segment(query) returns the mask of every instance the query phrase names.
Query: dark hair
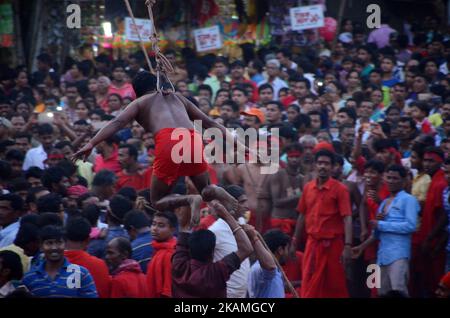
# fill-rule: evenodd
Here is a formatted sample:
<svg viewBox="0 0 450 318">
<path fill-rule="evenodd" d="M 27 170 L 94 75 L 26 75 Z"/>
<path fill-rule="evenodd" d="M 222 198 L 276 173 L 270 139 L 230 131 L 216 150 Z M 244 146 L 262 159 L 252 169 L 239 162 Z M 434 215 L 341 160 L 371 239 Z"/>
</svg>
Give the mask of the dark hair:
<svg viewBox="0 0 450 318">
<path fill-rule="evenodd" d="M 58 167 L 51 167 L 51 168 L 44 170 L 43 174 L 41 178 L 42 183 L 47 189 L 51 191 L 52 189 L 52 185 L 61 181 L 66 174 L 64 170 L 62 168 Z"/>
<path fill-rule="evenodd" d="M 290 78 L 290 82 L 291 81 L 298 83 L 301 82 L 305 83 L 306 86 L 309 91 L 311 89 L 311 85 L 310 81 L 306 78 L 303 77 L 299 75 L 298 76 L 294 76 Z"/>
<path fill-rule="evenodd" d="M 59 162 L 56 167 L 62 169 L 63 172 L 66 177 L 70 177 L 75 174 L 76 174 L 78 169 L 76 165 L 75 165 L 70 161 L 66 159 L 64 159 Z"/>
<path fill-rule="evenodd" d="M 240 186 L 236 185 L 226 185 L 228 186 L 224 186 L 225 191 L 227 192 L 237 200 L 243 195 L 245 194 L 245 190 Z"/>
<path fill-rule="evenodd" d="M 367 162 L 364 167 L 365 170 L 369 169 L 373 169 L 374 170 L 380 174 L 381 174 L 384 172 L 385 168 L 384 164 L 380 161 L 372 159 Z"/>
<path fill-rule="evenodd" d="M 70 141 L 65 140 L 63 141 L 58 142 L 55 146 L 56 149 L 60 149 L 61 151 L 64 147 L 68 146 L 69 147 L 73 150 L 74 150 L 74 146 L 73 145 Z"/>
<path fill-rule="evenodd" d="M 16 160 L 22 162 L 24 161 L 25 157 L 25 155 L 20 151 L 16 149 L 11 149 L 6 153 L 5 158 L 7 161 Z"/>
<path fill-rule="evenodd" d="M 255 68 L 256 69 L 258 73 L 262 73 L 264 68 L 264 65 L 260 60 L 256 59 L 251 61 L 253 64 L 253 68 Z"/>
<path fill-rule="evenodd" d="M 387 139 L 379 139 L 373 142 L 373 147 L 376 152 L 380 152 L 391 147 L 396 148 L 393 140 Z"/>
<path fill-rule="evenodd" d="M 21 177 L 15 179 L 9 184 L 8 189 L 13 193 L 21 191 L 27 191 L 30 189 L 30 185 L 25 178 Z"/>
<path fill-rule="evenodd" d="M 113 218 L 120 223 L 122 223 L 124 218 L 125 214 L 131 210 L 132 210 L 133 206 L 130 200 L 122 195 L 116 194 L 111 199 L 109 205 L 111 212 Z"/>
<path fill-rule="evenodd" d="M 15 134 L 14 139 L 18 139 L 25 138 L 29 141 L 27 142 L 31 142 L 31 138 L 32 138 L 30 134 L 25 132 L 19 132 Z"/>
<path fill-rule="evenodd" d="M 35 166 L 31 167 L 25 172 L 25 178 L 27 179 L 31 177 L 39 179 L 41 179 L 42 176 L 44 171 L 41 168 L 37 167 L 33 167 Z"/>
<path fill-rule="evenodd" d="M 117 180 L 116 176 L 113 171 L 108 170 L 104 169 L 100 171 L 95 175 L 95 176 L 92 183 L 93 186 L 109 186 L 114 185 Z"/>
<path fill-rule="evenodd" d="M 146 214 L 142 211 L 138 210 L 131 210 L 125 215 L 124 220 L 124 225 L 125 229 L 129 230 L 129 229 L 133 228 L 138 230 L 151 225 L 149 219 Z"/>
<path fill-rule="evenodd" d="M 206 84 L 202 84 L 198 86 L 198 93 L 201 90 L 207 90 L 212 97 L 213 93 L 211 86 Z"/>
<path fill-rule="evenodd" d="M 114 239 L 117 243 L 117 249 L 118 249 L 120 253 L 128 255 L 127 259 L 128 258 L 131 258 L 132 254 L 132 247 L 130 242 L 127 238 L 121 237 L 117 237 Z"/>
<path fill-rule="evenodd" d="M 407 176 L 407 172 L 405 168 L 401 165 L 399 165 L 393 164 L 395 165 L 390 165 L 386 170 L 386 172 L 392 171 L 394 172 L 398 172 L 401 177 L 404 178 Z"/>
<path fill-rule="evenodd" d="M 323 157 L 322 156 L 330 158 L 331 162 L 332 166 L 333 165 L 337 162 L 334 161 L 336 160 L 335 155 L 334 153 L 328 150 L 324 149 L 320 150 L 315 154 L 315 161 L 317 161 L 319 157 Z"/>
<path fill-rule="evenodd" d="M 132 82 L 132 85 L 136 95 L 138 98 L 155 90 L 156 90 L 157 82 L 156 76 L 147 71 L 140 71 L 134 78 Z"/>
<path fill-rule="evenodd" d="M 65 239 L 65 233 L 63 228 L 58 226 L 50 225 L 49 225 L 42 227 L 39 234 L 40 238 L 40 241 L 43 242 L 47 240 L 56 239 Z"/>
<path fill-rule="evenodd" d="M 123 196 L 133 202 L 135 202 L 138 196 L 135 188 L 129 187 L 123 187 L 116 193 Z"/>
<path fill-rule="evenodd" d="M 101 213 L 100 209 L 97 205 L 93 204 L 91 204 L 87 206 L 82 209 L 81 214 L 86 220 L 88 220 L 92 228 L 97 226 L 97 223 Z"/>
<path fill-rule="evenodd" d="M 278 249 L 278 248 L 287 246 L 290 242 L 290 237 L 279 229 L 274 229 L 267 231 L 263 236 L 264 240 L 272 253 L 275 253 Z"/>
<path fill-rule="evenodd" d="M 222 107 L 225 106 L 230 106 L 232 108 L 233 112 L 239 112 L 239 105 L 232 100 L 227 100 L 223 102 Z"/>
<path fill-rule="evenodd" d="M 169 224 L 172 228 L 176 228 L 178 224 L 178 221 L 176 215 L 172 212 L 168 211 L 164 211 L 162 212 L 158 212 L 154 214 L 154 218 L 156 217 L 160 217 L 164 218 L 168 220 Z"/>
<path fill-rule="evenodd" d="M 37 131 L 38 135 L 42 136 L 43 135 L 53 135 L 54 131 L 54 130 L 51 124 L 45 123 L 47 124 L 42 124 L 38 126 Z"/>
<path fill-rule="evenodd" d="M 4 194 L 0 195 L 0 201 L 9 201 L 11 206 L 12 210 L 17 211 L 23 211 L 24 207 L 24 203 L 22 198 L 18 195 L 16 194 L 11 193 L 7 194 Z"/>
<path fill-rule="evenodd" d="M 271 105 L 276 105 L 280 112 L 283 112 L 284 111 L 284 107 L 282 103 L 278 101 L 273 101 L 275 100 L 271 101 L 270 101 L 266 103 L 266 106 Z"/>
<path fill-rule="evenodd" d="M 209 260 L 212 256 L 214 252 L 216 241 L 216 236 L 212 231 L 203 229 L 193 232 L 189 238 L 189 249 L 191 258 L 201 262 L 205 262 Z"/>
<path fill-rule="evenodd" d="M 415 120 L 410 117 L 404 116 L 399 119 L 399 122 L 408 122 L 410 126 L 410 128 L 416 129 L 416 125 Z"/>
<path fill-rule="evenodd" d="M 401 109 L 399 107 L 395 106 L 389 106 L 386 110 L 386 112 L 385 110 L 386 115 L 390 113 L 391 111 L 396 110 L 400 113 L 401 113 Z"/>
<path fill-rule="evenodd" d="M 14 244 L 22 248 L 26 246 L 28 244 L 34 242 L 38 242 L 39 240 L 39 228 L 36 224 L 30 223 L 25 223 L 23 224 L 21 223 L 18 231 L 14 241 Z"/>
<path fill-rule="evenodd" d="M 38 224 L 36 225 L 40 228 L 42 228 L 49 225 L 60 227 L 64 226 L 63 225 L 63 222 L 59 216 L 57 214 L 49 212 L 47 212 L 39 215 Z"/>
<path fill-rule="evenodd" d="M 414 102 L 409 105 L 410 108 L 415 107 L 416 107 L 425 114 L 426 117 L 428 117 L 430 112 L 430 108 L 428 104 L 426 102 L 418 101 L 416 102 Z"/>
<path fill-rule="evenodd" d="M 424 154 L 428 153 L 432 153 L 437 155 L 443 160 L 445 160 L 445 156 L 444 153 L 441 149 L 441 148 L 433 146 L 428 146 L 430 147 L 426 147 L 424 151 Z"/>
<path fill-rule="evenodd" d="M 235 86 L 232 88 L 232 92 L 235 91 L 239 91 L 243 93 L 247 98 L 248 96 L 247 90 L 246 90 L 243 85 L 238 85 L 240 86 Z"/>
<path fill-rule="evenodd" d="M 270 89 L 272 92 L 273 94 L 274 90 L 273 88 L 270 84 L 266 83 L 264 85 L 263 83 L 260 87 L 259 85 L 258 92 L 259 93 L 261 93 L 261 91 L 266 89 Z"/>
<path fill-rule="evenodd" d="M 2 260 L 1 265 L 2 263 L 2 269 L 9 269 L 10 271 L 9 275 L 8 276 L 8 280 L 21 280 L 23 276 L 23 267 L 19 255 L 12 251 L 8 250 L 2 250 L 4 251 L 0 251 L 0 259 Z"/>
<path fill-rule="evenodd" d="M 81 217 L 73 217 L 68 220 L 68 221 L 65 228 L 66 230 L 66 239 L 75 242 L 83 242 L 89 239 L 90 232 L 91 230 L 91 226 L 89 222 L 85 218 Z"/>
<path fill-rule="evenodd" d="M 12 168 L 9 162 L 2 160 L 0 160 L 0 179 L 6 180 L 10 178 L 12 174 Z"/>
<path fill-rule="evenodd" d="M 134 145 L 130 144 L 123 144 L 119 146 L 119 149 L 128 149 L 128 153 L 130 157 L 134 158 L 136 161 L 138 157 L 138 151 L 136 147 Z"/>
<path fill-rule="evenodd" d="M 346 113 L 353 121 L 353 123 L 356 123 L 357 119 L 357 115 L 354 109 L 349 107 L 343 107 L 338 110 L 338 113 Z"/>
<path fill-rule="evenodd" d="M 245 68 L 246 66 L 244 62 L 240 60 L 237 60 L 233 62 L 230 66 L 230 68 L 231 70 L 238 67 Z"/>
<path fill-rule="evenodd" d="M 48 212 L 53 213 L 61 213 L 60 209 L 62 202 L 61 196 L 58 194 L 54 193 L 50 193 L 41 197 L 37 200 L 37 209 L 39 214 Z"/>
</svg>

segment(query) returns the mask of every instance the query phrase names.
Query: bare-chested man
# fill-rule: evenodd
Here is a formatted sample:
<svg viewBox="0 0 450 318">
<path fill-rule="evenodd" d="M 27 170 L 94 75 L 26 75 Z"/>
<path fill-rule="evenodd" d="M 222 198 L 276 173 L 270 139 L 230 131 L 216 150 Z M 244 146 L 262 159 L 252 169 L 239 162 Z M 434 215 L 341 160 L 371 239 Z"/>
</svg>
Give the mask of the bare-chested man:
<svg viewBox="0 0 450 318">
<path fill-rule="evenodd" d="M 295 143 L 284 148 L 287 155 L 287 168 L 281 169 L 276 173 L 268 176 L 261 192 L 258 197 L 257 211 L 262 214 L 271 216 L 270 223 L 270 228 L 278 228 L 290 236 L 294 234 L 296 224 L 298 215 L 296 209 L 303 187 L 303 176 L 300 172 L 302 149 L 301 144 Z"/>
<path fill-rule="evenodd" d="M 205 129 L 213 127 L 220 129 L 224 137 L 230 134 L 222 125 L 218 124 L 203 113 L 192 103 L 178 93 L 166 92 L 162 93 L 156 92 L 156 77 L 148 72 L 140 72 L 133 81 L 133 87 L 138 99 L 129 104 L 127 108 L 104 128 L 87 144 L 74 155 L 74 159 L 82 158 L 86 159 L 97 144 L 113 135 L 135 119 L 146 131 L 154 134 L 155 142 L 155 159 L 153 165 L 153 172 L 151 188 L 151 200 L 154 207 L 158 209 L 158 201 L 168 195 L 179 177 L 184 176 L 189 176 L 203 198 L 207 202 L 217 199 L 224 203 L 229 211 L 234 211 L 237 207 L 237 201 L 223 189 L 210 185 L 207 164 L 203 157 L 203 143 L 200 135 L 195 132 L 192 121 L 200 120 Z M 184 144 L 190 142 L 190 163 L 183 162 L 175 163 L 172 157 L 172 148 L 179 144 L 181 140 Z M 182 129 L 183 135 L 177 140 L 173 140 L 173 132 L 177 129 Z M 201 163 L 195 163 L 194 154 L 200 152 L 202 157 Z M 186 131 L 190 140 L 185 140 Z M 197 222 L 199 215 L 195 216 Z M 243 146 L 238 150 L 244 150 Z"/>
</svg>

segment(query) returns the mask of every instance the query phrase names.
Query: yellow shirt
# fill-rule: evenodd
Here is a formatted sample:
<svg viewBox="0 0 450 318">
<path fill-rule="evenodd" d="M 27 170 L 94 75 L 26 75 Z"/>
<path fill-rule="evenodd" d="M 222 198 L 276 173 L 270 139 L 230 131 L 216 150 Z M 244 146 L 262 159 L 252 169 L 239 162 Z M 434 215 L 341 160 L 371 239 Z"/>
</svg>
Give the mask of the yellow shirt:
<svg viewBox="0 0 450 318">
<path fill-rule="evenodd" d="M 0 249 L 0 251 L 11 251 L 17 254 L 20 258 L 22 264 L 23 270 L 24 273 L 28 272 L 30 264 L 30 258 L 24 253 L 23 249 L 17 246 L 17 245 L 12 244 Z"/>
<path fill-rule="evenodd" d="M 413 179 L 412 188 L 412 195 L 416 197 L 417 200 L 421 203 L 425 202 L 427 192 L 431 182 L 431 178 L 428 174 L 424 173 L 420 174 L 419 174 Z"/>
<path fill-rule="evenodd" d="M 441 114 L 437 113 L 434 114 L 428 117 L 429 120 L 432 125 L 437 128 L 438 127 L 440 127 L 443 123 L 442 117 Z"/>
</svg>

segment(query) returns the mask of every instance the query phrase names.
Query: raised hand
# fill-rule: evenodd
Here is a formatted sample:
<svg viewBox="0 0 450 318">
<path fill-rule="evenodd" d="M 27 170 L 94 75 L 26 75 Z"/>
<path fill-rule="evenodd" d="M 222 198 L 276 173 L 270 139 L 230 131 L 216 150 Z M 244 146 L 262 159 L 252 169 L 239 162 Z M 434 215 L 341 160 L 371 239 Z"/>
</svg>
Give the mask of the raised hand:
<svg viewBox="0 0 450 318">
<path fill-rule="evenodd" d="M 71 160 L 74 164 L 77 160 L 81 159 L 85 162 L 91 153 L 94 147 L 89 141 L 86 145 L 85 145 L 77 152 L 71 157 Z"/>
</svg>

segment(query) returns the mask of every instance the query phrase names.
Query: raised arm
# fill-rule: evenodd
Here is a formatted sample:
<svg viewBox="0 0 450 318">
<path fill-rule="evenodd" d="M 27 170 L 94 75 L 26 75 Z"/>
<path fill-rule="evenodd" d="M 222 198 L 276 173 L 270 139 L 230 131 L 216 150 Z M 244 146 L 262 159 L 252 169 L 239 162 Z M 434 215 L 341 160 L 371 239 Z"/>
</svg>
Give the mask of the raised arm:
<svg viewBox="0 0 450 318">
<path fill-rule="evenodd" d="M 274 271 L 277 267 L 277 266 L 270 251 L 266 249 L 264 245 L 258 236 L 258 233 L 253 226 L 245 224 L 243 227 L 247 235 L 251 242 L 252 242 L 256 257 L 258 260 L 262 268 L 269 271 Z"/>
<path fill-rule="evenodd" d="M 117 117 L 112 120 L 103 128 L 81 149 L 76 153 L 72 156 L 72 162 L 82 158 L 85 162 L 92 150 L 96 145 L 112 136 L 124 127 L 130 122 L 137 116 L 139 109 L 139 105 L 142 99 L 139 99 L 132 102 L 127 106 L 125 110 L 120 113 Z"/>
<path fill-rule="evenodd" d="M 236 254 L 239 258 L 241 262 L 243 261 L 251 255 L 253 251 L 252 245 L 246 233 L 234 218 L 225 208 L 220 202 L 215 200 L 210 203 L 216 212 L 218 216 L 224 220 L 229 226 L 232 231 L 237 243 L 238 250 L 237 250 Z"/>
</svg>

